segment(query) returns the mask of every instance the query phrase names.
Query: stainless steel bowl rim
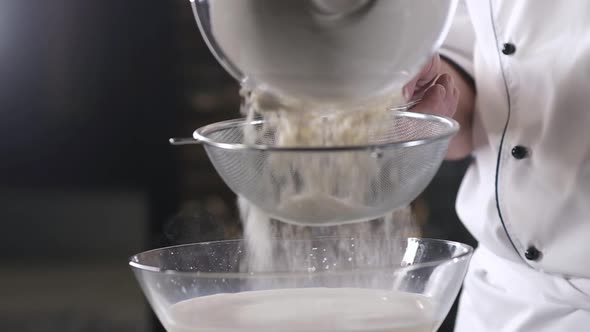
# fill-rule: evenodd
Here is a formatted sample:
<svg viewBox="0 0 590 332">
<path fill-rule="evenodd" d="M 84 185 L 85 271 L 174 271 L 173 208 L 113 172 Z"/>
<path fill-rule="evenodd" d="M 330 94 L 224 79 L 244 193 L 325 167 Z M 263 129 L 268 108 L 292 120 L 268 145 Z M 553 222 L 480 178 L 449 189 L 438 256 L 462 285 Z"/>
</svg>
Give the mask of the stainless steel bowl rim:
<svg viewBox="0 0 590 332">
<path fill-rule="evenodd" d="M 244 118 L 229 120 L 218 122 L 204 126 L 194 131 L 193 138 L 203 144 L 221 149 L 230 150 L 273 151 L 280 152 L 325 152 L 344 151 L 348 152 L 353 151 L 377 151 L 383 149 L 406 148 L 424 145 L 448 139 L 455 135 L 459 131 L 460 125 L 453 119 L 435 115 L 396 110 L 392 111 L 396 116 L 416 119 L 444 124 L 447 128 L 443 133 L 426 138 L 415 140 L 407 140 L 388 143 L 365 145 L 318 147 L 279 147 L 267 145 L 254 145 L 235 143 L 225 143 L 219 142 L 210 138 L 209 134 L 213 132 L 229 128 L 234 128 L 238 126 L 243 126 L 249 122 Z M 259 124 L 264 122 L 264 120 L 253 120 L 249 124 Z"/>
</svg>

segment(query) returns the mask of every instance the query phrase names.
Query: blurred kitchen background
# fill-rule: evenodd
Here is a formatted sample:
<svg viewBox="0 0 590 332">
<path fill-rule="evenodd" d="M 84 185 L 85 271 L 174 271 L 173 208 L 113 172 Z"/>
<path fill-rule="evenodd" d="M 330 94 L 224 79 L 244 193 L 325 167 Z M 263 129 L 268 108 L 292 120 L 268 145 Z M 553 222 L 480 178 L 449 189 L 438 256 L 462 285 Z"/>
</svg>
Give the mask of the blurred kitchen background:
<svg viewBox="0 0 590 332">
<path fill-rule="evenodd" d="M 234 197 L 214 171 L 201 148 L 197 146 L 180 148 L 168 146 L 167 139 L 173 136 L 190 136 L 193 129 L 205 124 L 238 116 L 238 87 L 210 55 L 198 32 L 188 0 L 112 0 L 90 1 L 68 0 L 36 1 L 0 0 L 0 331 L 121 331 L 155 332 L 161 329 L 148 308 L 127 264 L 127 258 L 136 252 L 171 244 L 240 237 L 240 227 L 236 215 Z M 455 195 L 468 160 L 444 164 L 433 183 L 414 204 L 425 236 L 475 243 L 456 218 L 454 210 Z M 452 316 L 440 331 L 451 331 Z"/>
</svg>

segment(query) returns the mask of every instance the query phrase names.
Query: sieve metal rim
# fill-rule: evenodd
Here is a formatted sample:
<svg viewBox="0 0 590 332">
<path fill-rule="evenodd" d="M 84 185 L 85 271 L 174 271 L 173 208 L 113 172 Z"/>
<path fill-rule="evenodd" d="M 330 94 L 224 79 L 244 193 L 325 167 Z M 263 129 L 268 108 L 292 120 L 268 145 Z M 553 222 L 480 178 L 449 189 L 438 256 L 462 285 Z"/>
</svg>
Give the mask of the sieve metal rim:
<svg viewBox="0 0 590 332">
<path fill-rule="evenodd" d="M 396 117 L 403 117 L 416 119 L 444 124 L 447 128 L 443 133 L 426 138 L 415 140 L 406 140 L 394 142 L 368 145 L 349 145 L 326 147 L 279 147 L 267 145 L 253 145 L 237 143 L 226 143 L 215 141 L 208 136 L 212 133 L 221 130 L 243 126 L 248 123 L 253 124 L 259 124 L 264 122 L 264 120 L 253 120 L 249 122 L 244 118 L 228 120 L 214 123 L 201 127 L 194 131 L 193 137 L 197 142 L 214 147 L 227 150 L 291 152 L 315 152 L 348 151 L 371 151 L 383 149 L 401 148 L 405 148 L 425 145 L 447 139 L 455 135 L 460 129 L 458 122 L 450 118 L 435 115 L 405 111 L 397 111 L 392 111 Z"/>
</svg>

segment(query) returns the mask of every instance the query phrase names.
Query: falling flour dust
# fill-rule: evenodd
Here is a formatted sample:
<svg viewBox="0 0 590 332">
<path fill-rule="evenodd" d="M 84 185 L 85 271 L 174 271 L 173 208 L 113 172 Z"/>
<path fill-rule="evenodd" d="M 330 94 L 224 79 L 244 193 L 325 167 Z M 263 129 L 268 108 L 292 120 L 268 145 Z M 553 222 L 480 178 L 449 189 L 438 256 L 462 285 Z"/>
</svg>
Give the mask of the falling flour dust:
<svg viewBox="0 0 590 332">
<path fill-rule="evenodd" d="M 304 155 L 280 154 L 269 155 L 267 162 L 275 173 L 275 177 L 284 179 L 277 194 L 280 214 L 292 217 L 285 223 L 271 216 L 242 197 L 238 197 L 238 205 L 243 225 L 247 256 L 246 261 L 241 268 L 245 271 L 253 272 L 277 270 L 292 271 L 299 267 L 309 265 L 308 255 L 310 248 L 305 248 L 287 241 L 273 240 L 312 240 L 319 237 L 332 237 L 342 239 L 354 239 L 363 245 L 352 248 L 348 245 L 337 246 L 323 253 L 325 257 L 349 257 L 365 264 L 383 264 L 400 255 L 400 249 L 396 246 L 401 240 L 411 236 L 417 236 L 417 228 L 409 206 L 366 221 L 332 226 L 312 227 L 297 225 L 298 217 L 313 222 L 339 214 L 348 219 L 362 220 L 368 213 L 365 207 L 352 203 L 359 201 L 368 194 L 372 182 L 377 181 L 378 171 L 373 159 L 352 153 L 333 160 L 321 153 Z M 244 129 L 244 140 L 246 144 L 264 144 L 272 132 L 272 145 L 279 147 L 322 147 L 347 146 L 368 144 L 371 137 L 381 130 L 387 116 L 387 105 L 395 104 L 396 100 L 388 99 L 357 109 L 331 111 L 325 107 L 281 100 L 258 91 L 242 90 L 244 98 L 243 111 L 249 120 L 263 119 L 263 129 L 253 125 L 246 125 Z M 337 191 L 338 195 L 326 195 L 322 193 Z M 258 185 L 277 185 L 269 182 Z"/>
</svg>

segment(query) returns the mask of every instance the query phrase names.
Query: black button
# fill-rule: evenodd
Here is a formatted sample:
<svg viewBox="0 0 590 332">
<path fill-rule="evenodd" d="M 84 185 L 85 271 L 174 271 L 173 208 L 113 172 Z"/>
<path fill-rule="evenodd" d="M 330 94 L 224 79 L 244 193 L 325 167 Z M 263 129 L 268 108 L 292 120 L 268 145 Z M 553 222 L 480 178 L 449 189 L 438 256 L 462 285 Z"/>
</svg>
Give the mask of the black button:
<svg viewBox="0 0 590 332">
<path fill-rule="evenodd" d="M 534 261 L 538 260 L 541 256 L 541 252 L 536 248 L 534 246 L 528 248 L 525 253 L 525 258 L 528 260 Z"/>
<path fill-rule="evenodd" d="M 511 152 L 513 157 L 518 160 L 526 158 L 528 155 L 528 150 L 526 147 L 522 146 L 519 145 L 514 147 Z"/>
<path fill-rule="evenodd" d="M 511 55 L 515 53 L 516 51 L 516 47 L 514 44 L 510 43 L 505 43 L 503 46 L 502 53 L 506 55 Z"/>
</svg>

